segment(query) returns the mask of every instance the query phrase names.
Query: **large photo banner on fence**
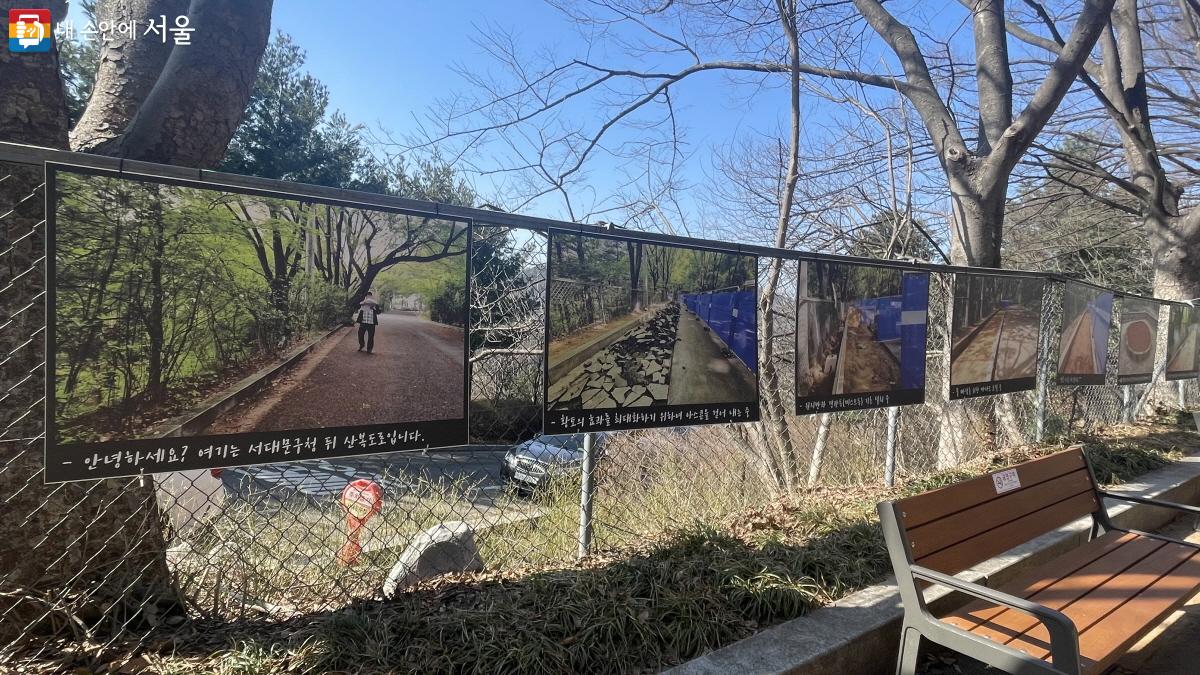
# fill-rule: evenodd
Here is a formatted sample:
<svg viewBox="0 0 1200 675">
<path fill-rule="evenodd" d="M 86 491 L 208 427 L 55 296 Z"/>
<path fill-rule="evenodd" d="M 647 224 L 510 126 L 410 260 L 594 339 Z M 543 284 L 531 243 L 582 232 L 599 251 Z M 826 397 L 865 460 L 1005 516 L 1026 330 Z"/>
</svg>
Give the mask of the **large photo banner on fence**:
<svg viewBox="0 0 1200 675">
<path fill-rule="evenodd" d="M 1113 292 L 1083 284 L 1065 283 L 1062 305 L 1062 319 L 1057 376 L 1057 383 L 1061 385 L 1104 385 L 1108 353 L 1108 343 L 1114 300 Z"/>
<path fill-rule="evenodd" d="M 1152 381 L 1158 333 L 1160 303 L 1148 299 L 1123 297 L 1120 300 L 1120 329 L 1117 371 L 1119 384 L 1144 384 Z"/>
<path fill-rule="evenodd" d="M 287 461 L 465 444 L 466 440 L 466 374 L 469 224 L 427 215 L 210 185 L 48 165 L 47 478 L 49 482 Z"/>
<path fill-rule="evenodd" d="M 797 307 L 796 407 L 799 414 L 807 414 L 913 404 L 924 402 L 929 274 L 897 268 L 822 261 L 801 261 Z"/>
<path fill-rule="evenodd" d="M 1044 282 L 1042 278 L 968 273 L 955 273 L 952 311 L 951 376 L 949 396 L 951 400 L 1029 390 L 1035 388 Z"/>
<path fill-rule="evenodd" d="M 1179 304 L 1171 304 L 1170 309 L 1167 340 L 1167 358 L 1164 377 L 1168 380 L 1177 380 L 1195 378 L 1200 374 L 1200 329 L 1196 309 L 1190 306 Z"/>
<path fill-rule="evenodd" d="M 548 247 L 546 382 L 544 427 L 547 433 L 571 433 L 623 429 L 755 421 L 759 419 L 757 343 L 757 257 L 735 253 L 557 231 L 551 231 Z"/>
</svg>

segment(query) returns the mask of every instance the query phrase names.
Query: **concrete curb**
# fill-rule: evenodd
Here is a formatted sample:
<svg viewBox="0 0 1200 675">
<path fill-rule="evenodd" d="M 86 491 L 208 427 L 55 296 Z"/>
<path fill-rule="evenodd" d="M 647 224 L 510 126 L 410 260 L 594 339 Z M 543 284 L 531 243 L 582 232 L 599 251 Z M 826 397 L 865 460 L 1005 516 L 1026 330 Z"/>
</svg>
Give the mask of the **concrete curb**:
<svg viewBox="0 0 1200 675">
<path fill-rule="evenodd" d="M 194 435 L 209 424 L 218 416 L 259 391 L 268 383 L 289 369 L 317 346 L 344 328 L 344 325 L 339 325 L 322 336 L 289 352 L 282 360 L 238 381 L 233 387 L 217 394 L 202 402 L 197 408 L 158 425 L 151 433 L 152 437 L 162 438 Z"/>
<path fill-rule="evenodd" d="M 842 598 L 830 605 L 665 671 L 674 675 L 713 675 L 729 673 L 881 674 L 894 672 L 902 613 L 897 587 L 893 579 Z M 1087 541 L 1090 517 L 1076 521 L 959 575 L 964 578 L 991 587 L 1005 583 L 1023 571 L 1041 564 Z M 1200 504 L 1200 455 L 1193 455 L 1110 491 L 1188 504 Z M 1152 506 L 1112 502 L 1106 504 L 1116 526 L 1149 531 L 1161 528 L 1180 514 Z M 925 593 L 931 608 L 940 613 L 963 605 L 969 599 L 939 587 Z"/>
</svg>

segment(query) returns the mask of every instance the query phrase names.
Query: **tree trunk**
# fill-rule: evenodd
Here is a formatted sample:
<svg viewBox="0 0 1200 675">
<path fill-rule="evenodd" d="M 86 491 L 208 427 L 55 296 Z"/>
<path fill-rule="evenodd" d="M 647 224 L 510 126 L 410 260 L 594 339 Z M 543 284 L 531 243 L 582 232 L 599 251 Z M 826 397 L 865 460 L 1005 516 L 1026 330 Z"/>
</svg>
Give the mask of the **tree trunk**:
<svg viewBox="0 0 1200 675">
<path fill-rule="evenodd" d="M 260 58 L 269 38 L 272 0 L 193 0 L 188 13 L 196 30 L 192 37 L 193 44 L 173 49 L 157 81 L 117 145 L 117 153 L 126 158 L 204 168 L 210 168 L 219 164 L 244 113 L 257 73 Z"/>
<path fill-rule="evenodd" d="M 963 174 L 948 172 L 951 188 L 952 229 L 950 258 L 953 265 L 999 268 L 1007 179 L 1002 185 L 984 192 L 964 170 Z M 939 470 L 957 466 L 969 456 L 970 431 L 978 422 L 972 414 L 969 401 L 947 401 L 941 406 L 940 423 L 936 461 Z M 953 285 L 947 299 L 950 309 L 945 318 L 945 351 L 943 364 L 945 379 L 949 380 L 953 334 Z"/>
<path fill-rule="evenodd" d="M 632 311 L 636 312 L 642 310 L 641 280 L 643 247 L 641 243 L 631 242 L 627 244 L 627 251 L 629 262 L 630 285 L 629 294 L 629 303 Z"/>
<path fill-rule="evenodd" d="M 153 232 L 151 256 L 149 262 L 150 305 L 145 320 L 146 329 L 149 340 L 148 368 L 147 373 L 147 391 L 151 401 L 160 401 L 165 394 L 164 366 L 165 325 L 164 308 L 165 294 L 163 280 L 163 269 L 166 243 L 161 202 L 156 200 L 151 213 Z"/>
<path fill-rule="evenodd" d="M 1154 258 L 1154 295 L 1163 299 L 1184 300 L 1200 298 L 1200 208 L 1194 208 L 1179 216 L 1168 216 L 1160 212 L 1146 217 L 1146 225 Z"/>
<path fill-rule="evenodd" d="M 367 266 L 364 271 L 358 287 L 352 295 L 349 302 L 350 310 L 354 311 L 364 299 L 379 273 L 386 269 L 386 264 L 378 263 Z"/>
<path fill-rule="evenodd" d="M 107 146 L 122 136 L 154 86 L 174 46 L 173 41 L 142 35 L 140 27 L 160 16 L 173 17 L 188 14 L 188 0 L 107 0 L 96 5 L 96 20 L 114 26 L 122 22 L 134 21 L 139 28 L 133 37 L 115 30 L 107 34 L 101 46 L 94 88 L 83 113 L 70 134 L 72 148 L 79 151 L 110 155 L 113 150 Z"/>
<path fill-rule="evenodd" d="M 828 435 L 831 423 L 831 416 L 828 412 L 821 415 L 817 432 L 812 450 L 808 470 L 807 483 L 810 488 L 818 483 L 823 465 L 824 454 L 828 439 Z"/>
<path fill-rule="evenodd" d="M 108 599 L 135 594 L 150 597 L 163 591 L 170 577 L 160 552 L 165 551 L 153 489 L 127 480 L 108 480 L 43 487 L 44 446 L 32 440 L 44 432 L 40 365 L 44 359 L 42 296 L 44 276 L 26 271 L 39 266 L 45 243 L 41 226 L 44 216 L 42 167 L 0 164 L 0 205 L 5 241 L 16 242 L 0 259 L 0 286 L 7 287 L 9 308 L 28 307 L 14 316 L 0 334 L 0 350 L 11 355 L 1 367 L 2 387 L 8 393 L 2 411 L 5 442 L 0 442 L 0 499 L 7 517 L 0 519 L 0 566 L 4 586 L 14 591 L 0 600 L 0 642 L 20 637 L 38 641 L 34 626 L 54 624 L 40 621 L 47 611 L 43 598 L 97 622 L 108 612 L 123 612 L 120 603 L 108 604 Z M 7 49 L 0 51 L 0 82 L 4 82 L 4 95 L 0 97 L 0 140 L 64 149 L 68 143 L 68 117 L 56 54 L 13 54 Z M 29 3 L 0 0 L 0 15 Z M 65 17 L 65 2 L 49 2 L 52 17 Z"/>
<path fill-rule="evenodd" d="M 136 625 L 138 607 L 175 603 L 152 481 L 118 479 L 75 483 L 43 488 L 43 444 L 32 441 L 43 433 L 39 366 L 44 360 L 42 297 L 43 275 L 27 271 L 39 265 L 44 245 L 40 224 L 44 219 L 41 167 L 3 165 L 0 202 L 5 241 L 16 242 L 0 258 L 0 286 L 9 287 L 11 307 L 29 307 L 13 317 L 0 333 L 0 349 L 10 355 L 0 371 L 7 396 L 3 410 L 4 442 L 0 444 L 0 497 L 8 516 L 0 520 L 0 568 L 4 586 L 13 591 L 0 600 L 0 641 L 18 637 L 40 642 L 37 633 L 85 616 L 90 628 Z M 127 136 L 121 138 L 120 152 L 126 156 L 208 168 L 219 162 L 243 111 L 269 29 L 270 1 L 226 2 L 194 0 L 188 13 L 196 30 L 192 45 L 174 50 L 163 75 L 144 69 L 152 87 Z M 57 54 L 16 54 L 0 49 L 0 78 L 5 92 L 0 98 L 0 140 L 65 149 L 68 145 L 68 119 Z M 45 620 L 47 601 L 72 615 Z M 53 18 L 66 16 L 65 2 L 47 2 Z M 0 0 L 0 15 L 29 3 Z M 88 123 L 91 129 L 105 128 L 104 119 Z M 111 127 L 119 128 L 123 120 L 111 120 Z"/>
<path fill-rule="evenodd" d="M 769 261 L 765 283 L 760 290 L 757 316 L 760 342 L 760 395 L 762 406 L 761 438 L 768 452 L 777 459 L 788 489 L 795 487 L 799 479 L 797 475 L 797 456 L 799 449 L 795 446 L 787 417 L 794 412 L 794 388 L 788 393 L 779 373 L 775 345 L 775 311 L 779 283 L 782 273 L 782 259 L 774 258 Z M 799 151 L 801 123 L 799 53 L 795 4 L 781 1 L 776 4 L 780 22 L 787 38 L 791 71 L 789 75 L 789 108 L 790 126 L 787 144 L 788 162 L 785 176 L 779 188 L 774 246 L 781 249 L 787 245 L 796 188 L 799 177 Z"/>
<path fill-rule="evenodd" d="M 947 173 L 951 195 L 951 218 L 950 257 L 953 265 L 1000 268 L 1003 224 L 1008 182 L 1007 175 L 1000 182 L 993 177 L 981 176 L 983 168 L 981 161 L 967 158 L 963 168 L 952 167 Z"/>
</svg>

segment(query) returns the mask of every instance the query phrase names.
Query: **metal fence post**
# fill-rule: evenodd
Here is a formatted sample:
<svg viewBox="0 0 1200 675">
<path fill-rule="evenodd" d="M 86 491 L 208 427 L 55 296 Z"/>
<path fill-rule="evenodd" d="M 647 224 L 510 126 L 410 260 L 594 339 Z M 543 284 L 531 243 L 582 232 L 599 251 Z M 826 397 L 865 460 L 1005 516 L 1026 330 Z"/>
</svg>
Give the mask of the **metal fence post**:
<svg viewBox="0 0 1200 675">
<path fill-rule="evenodd" d="M 894 487 L 895 481 L 896 454 L 897 436 L 899 413 L 899 407 L 889 407 L 887 411 L 887 426 L 885 456 L 884 480 L 887 487 Z"/>
<path fill-rule="evenodd" d="M 1051 329 L 1056 322 L 1050 319 L 1051 311 L 1046 310 L 1047 301 L 1054 297 L 1054 292 L 1051 284 L 1046 284 L 1044 288 L 1043 303 L 1043 311 L 1040 320 L 1042 324 L 1039 328 L 1040 336 L 1035 371 L 1037 375 L 1035 399 L 1035 417 L 1034 442 L 1039 444 L 1044 442 L 1047 410 L 1049 381 L 1051 374 L 1051 364 L 1053 360 L 1051 349 L 1053 342 Z"/>
<path fill-rule="evenodd" d="M 1132 392 L 1132 385 L 1124 385 L 1121 387 L 1122 397 L 1122 421 L 1128 423 L 1133 421 Z"/>
<path fill-rule="evenodd" d="M 1186 389 L 1184 380 L 1177 381 L 1178 401 L 1180 409 L 1186 409 L 1187 406 L 1186 401 Z"/>
<path fill-rule="evenodd" d="M 577 557 L 582 559 L 589 555 L 592 541 L 592 501 L 594 489 L 593 479 L 594 457 L 594 433 L 584 433 L 583 456 L 580 502 L 580 510 Z"/>
<path fill-rule="evenodd" d="M 1048 389 L 1047 377 L 1043 376 L 1038 379 L 1035 404 L 1035 430 L 1034 439 L 1035 443 L 1042 443 L 1044 440 Z"/>
</svg>

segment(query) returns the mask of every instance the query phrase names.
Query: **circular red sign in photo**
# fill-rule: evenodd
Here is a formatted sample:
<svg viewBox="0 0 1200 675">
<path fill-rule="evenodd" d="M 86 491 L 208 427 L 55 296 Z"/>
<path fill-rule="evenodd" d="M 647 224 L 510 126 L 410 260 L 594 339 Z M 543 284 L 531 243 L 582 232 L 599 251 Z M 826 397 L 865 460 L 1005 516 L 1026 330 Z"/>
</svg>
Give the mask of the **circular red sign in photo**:
<svg viewBox="0 0 1200 675">
<path fill-rule="evenodd" d="M 348 540 L 336 556 L 341 564 L 348 566 L 355 564 L 362 551 L 360 540 L 360 532 L 368 519 L 382 510 L 383 498 L 381 487 L 371 480 L 360 479 L 347 483 L 338 500 L 347 512 Z"/>
<path fill-rule="evenodd" d="M 383 500 L 382 491 L 379 485 L 373 481 L 366 479 L 357 479 L 347 484 L 340 495 L 340 502 L 347 511 L 348 515 L 364 522 L 370 517 L 381 510 Z"/>
</svg>

